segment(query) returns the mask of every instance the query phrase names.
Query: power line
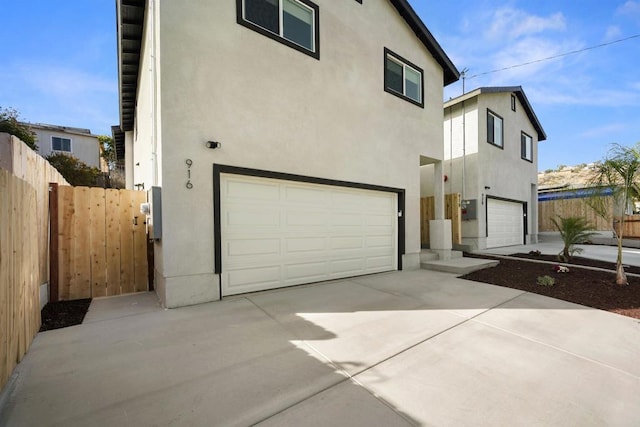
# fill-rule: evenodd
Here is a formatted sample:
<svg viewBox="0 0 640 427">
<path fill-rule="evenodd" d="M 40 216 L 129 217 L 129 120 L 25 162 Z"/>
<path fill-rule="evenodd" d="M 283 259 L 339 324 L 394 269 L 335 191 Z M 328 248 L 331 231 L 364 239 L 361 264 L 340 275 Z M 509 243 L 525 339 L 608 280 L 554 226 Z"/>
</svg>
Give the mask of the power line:
<svg viewBox="0 0 640 427">
<path fill-rule="evenodd" d="M 479 73 L 469 77 L 465 78 L 470 79 L 480 76 L 494 73 L 507 70 L 521 67 L 533 64 L 547 61 L 576 54 L 587 51 L 603 47 L 622 42 L 632 39 L 640 37 L 640 34 L 636 34 L 625 38 L 613 41 L 568 52 L 548 57 L 510 66 L 503 68 L 485 72 Z"/>
</svg>

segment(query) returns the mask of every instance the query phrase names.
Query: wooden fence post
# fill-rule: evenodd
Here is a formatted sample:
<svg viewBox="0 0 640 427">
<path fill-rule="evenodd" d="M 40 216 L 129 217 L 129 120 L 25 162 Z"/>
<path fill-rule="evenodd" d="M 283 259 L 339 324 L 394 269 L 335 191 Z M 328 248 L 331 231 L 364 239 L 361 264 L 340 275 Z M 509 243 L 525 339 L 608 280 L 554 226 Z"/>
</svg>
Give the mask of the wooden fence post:
<svg viewBox="0 0 640 427">
<path fill-rule="evenodd" d="M 50 265 L 49 280 L 49 302 L 57 302 L 59 298 L 58 255 L 58 183 L 49 183 L 49 252 Z"/>
</svg>

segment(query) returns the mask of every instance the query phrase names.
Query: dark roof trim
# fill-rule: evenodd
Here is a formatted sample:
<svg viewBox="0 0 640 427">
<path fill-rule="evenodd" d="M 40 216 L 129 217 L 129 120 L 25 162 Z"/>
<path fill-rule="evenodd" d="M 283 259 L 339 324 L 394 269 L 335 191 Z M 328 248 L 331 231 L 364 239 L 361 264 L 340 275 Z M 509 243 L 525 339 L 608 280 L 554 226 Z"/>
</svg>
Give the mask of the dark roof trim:
<svg viewBox="0 0 640 427">
<path fill-rule="evenodd" d="M 125 137 L 124 133 L 119 125 L 115 125 L 111 126 L 112 136 L 114 143 L 116 151 L 116 159 L 119 161 L 124 160 L 125 156 Z"/>
<path fill-rule="evenodd" d="M 473 98 L 482 94 L 509 93 L 514 93 L 518 98 L 523 106 L 530 121 L 537 133 L 539 142 L 546 140 L 547 136 L 530 103 L 522 87 L 520 86 L 510 86 L 508 87 L 482 87 L 478 88 L 458 97 L 445 102 L 444 107 L 445 108 L 458 104 L 463 101 Z"/>
<path fill-rule="evenodd" d="M 146 0 L 116 0 L 116 15 L 118 62 L 119 96 L 120 124 L 123 131 L 128 131 L 133 129 L 141 51 Z"/>
<path fill-rule="evenodd" d="M 420 18 L 418 16 L 407 0 L 389 0 L 397 10 L 437 62 L 442 66 L 444 73 L 444 85 L 446 86 L 459 80 L 460 74 L 458 70 Z"/>
</svg>

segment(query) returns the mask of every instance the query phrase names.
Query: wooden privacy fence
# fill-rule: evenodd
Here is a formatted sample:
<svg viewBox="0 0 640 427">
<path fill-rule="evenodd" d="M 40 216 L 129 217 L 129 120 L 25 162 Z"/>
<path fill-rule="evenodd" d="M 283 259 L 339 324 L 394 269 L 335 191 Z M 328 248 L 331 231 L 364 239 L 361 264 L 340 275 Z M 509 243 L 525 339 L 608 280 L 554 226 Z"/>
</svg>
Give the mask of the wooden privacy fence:
<svg viewBox="0 0 640 427">
<path fill-rule="evenodd" d="M 51 191 L 52 243 L 52 261 L 52 293 L 57 290 L 58 299 L 67 300 L 116 295 L 144 291 L 148 290 L 147 243 L 145 216 L 140 213 L 140 203 L 146 202 L 146 194 L 140 191 L 61 186 L 53 186 Z M 53 266 L 57 266 L 56 272 Z"/>
<path fill-rule="evenodd" d="M 636 238 L 640 237 L 640 215 L 626 215 L 624 221 L 622 225 L 622 234 L 623 238 Z M 618 235 L 620 234 L 620 230 L 621 224 L 620 217 L 616 217 L 614 221 L 615 226 L 615 230 Z"/>
<path fill-rule="evenodd" d="M 0 169 L 0 391 L 6 383 L 16 365 L 23 357 L 40 327 L 40 312 L 39 297 L 40 279 L 39 275 L 38 226 L 39 220 L 35 214 L 37 202 L 36 190 L 25 181 L 14 176 L 8 171 Z"/>
<path fill-rule="evenodd" d="M 445 194 L 445 219 L 451 219 L 452 243 L 457 244 L 461 244 L 461 196 L 459 193 Z M 421 198 L 421 245 L 427 245 L 430 243 L 429 228 L 429 220 L 435 219 L 435 198 L 432 196 L 430 197 Z"/>
<path fill-rule="evenodd" d="M 612 230 L 612 219 L 604 219 L 600 216 L 587 204 L 585 199 L 573 198 L 575 199 L 565 199 L 551 200 L 538 202 L 538 228 L 539 232 L 543 232 L 558 231 L 551 219 L 558 219 L 558 216 L 565 217 L 581 217 L 586 218 L 593 228 L 599 231 Z M 612 198 L 608 198 L 608 212 L 607 217 L 612 218 Z"/>
</svg>

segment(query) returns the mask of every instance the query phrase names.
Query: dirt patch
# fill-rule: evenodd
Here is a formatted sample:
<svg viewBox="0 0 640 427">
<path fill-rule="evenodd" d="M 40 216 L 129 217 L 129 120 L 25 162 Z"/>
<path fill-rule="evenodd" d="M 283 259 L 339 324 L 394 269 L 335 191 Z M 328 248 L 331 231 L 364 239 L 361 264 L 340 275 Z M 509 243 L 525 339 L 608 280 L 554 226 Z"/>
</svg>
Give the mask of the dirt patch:
<svg viewBox="0 0 640 427">
<path fill-rule="evenodd" d="M 462 278 L 512 288 L 555 298 L 640 319 L 640 278 L 628 276 L 629 286 L 620 286 L 615 284 L 615 264 L 582 258 L 574 260 L 567 273 L 557 273 L 550 264 L 534 262 L 525 259 L 529 257 L 540 260 L 544 259 L 545 255 L 538 256 L 526 254 L 514 254 L 524 259 L 515 260 L 488 256 L 480 256 L 472 254 L 464 255 L 476 258 L 498 259 L 501 263 L 495 267 L 477 271 L 460 277 Z M 554 286 L 542 286 L 537 283 L 537 278 L 546 275 L 551 276 L 555 281 Z M 613 270 L 609 272 L 591 270 L 579 267 L 579 262 L 589 266 Z M 624 271 L 631 272 L 634 267 Z M 554 262 L 556 256 L 550 256 Z"/>
<path fill-rule="evenodd" d="M 77 300 L 52 302 L 46 304 L 41 311 L 42 322 L 40 332 L 67 327 L 75 325 L 81 324 L 90 306 L 91 299 L 81 299 Z"/>
</svg>

